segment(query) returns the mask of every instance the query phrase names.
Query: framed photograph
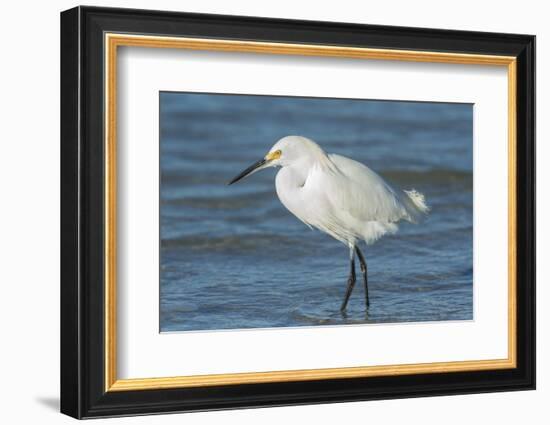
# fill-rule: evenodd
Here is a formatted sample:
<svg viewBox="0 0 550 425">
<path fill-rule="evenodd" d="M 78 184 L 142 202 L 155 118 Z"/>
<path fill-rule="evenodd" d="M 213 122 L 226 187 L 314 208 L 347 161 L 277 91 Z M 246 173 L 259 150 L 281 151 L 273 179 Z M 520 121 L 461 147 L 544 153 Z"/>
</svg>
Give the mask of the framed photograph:
<svg viewBox="0 0 550 425">
<path fill-rule="evenodd" d="M 61 412 L 79 418 L 531 389 L 535 388 L 535 109 L 535 36 L 87 7 L 78 7 L 61 13 L 61 191 L 62 195 L 61 360 Z"/>
</svg>

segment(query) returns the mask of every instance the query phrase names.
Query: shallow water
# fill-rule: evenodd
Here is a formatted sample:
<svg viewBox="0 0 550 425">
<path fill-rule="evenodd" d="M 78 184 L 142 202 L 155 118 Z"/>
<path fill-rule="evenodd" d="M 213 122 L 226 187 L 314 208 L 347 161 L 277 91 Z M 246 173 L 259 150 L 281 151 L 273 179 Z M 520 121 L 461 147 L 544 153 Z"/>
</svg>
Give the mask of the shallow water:
<svg viewBox="0 0 550 425">
<path fill-rule="evenodd" d="M 161 119 L 161 260 L 160 331 L 176 331 L 326 325 L 334 324 L 458 320 L 472 320 L 472 105 L 450 104 L 171 93 L 160 93 Z M 360 273 L 345 316 L 339 312 L 349 270 L 347 247 L 319 231 L 310 230 L 283 207 L 276 196 L 274 184 L 275 169 L 264 170 L 235 185 L 227 186 L 229 180 L 253 162 L 261 158 L 278 139 L 290 134 L 304 135 L 316 141 L 328 152 L 346 155 L 364 163 L 387 179 L 394 188 L 415 189 L 425 194 L 431 212 L 424 223 L 417 225 L 402 223 L 397 234 L 385 237 L 363 250 L 368 263 L 371 306 L 366 314 Z"/>
</svg>

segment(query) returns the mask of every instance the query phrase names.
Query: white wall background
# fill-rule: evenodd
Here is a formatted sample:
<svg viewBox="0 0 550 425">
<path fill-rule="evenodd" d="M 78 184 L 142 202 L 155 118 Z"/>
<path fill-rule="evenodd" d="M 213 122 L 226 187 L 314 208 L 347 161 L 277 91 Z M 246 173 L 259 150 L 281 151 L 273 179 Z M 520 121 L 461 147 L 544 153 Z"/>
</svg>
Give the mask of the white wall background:
<svg viewBox="0 0 550 425">
<path fill-rule="evenodd" d="M 0 21 L 2 39 L 0 74 L 0 194 L 1 198 L 0 221 L 0 333 L 0 421 L 4 423 L 68 423 L 72 420 L 58 413 L 59 369 L 59 58 L 59 12 L 79 3 L 56 0 L 47 2 L 11 1 L 3 5 Z M 550 415 L 545 405 L 550 397 L 550 349 L 549 314 L 543 307 L 550 301 L 548 284 L 550 248 L 546 239 L 550 234 L 550 228 L 544 217 L 550 216 L 550 201 L 545 195 L 544 182 L 550 180 L 550 167 L 545 167 L 545 162 L 550 156 L 548 116 L 550 112 L 548 99 L 550 68 L 550 34 L 544 2 L 536 1 L 424 1 L 362 2 L 347 0 L 332 2 L 281 0 L 267 2 L 242 0 L 132 1 L 96 1 L 97 5 L 259 16 L 488 31 L 537 34 L 538 114 L 538 223 L 538 391 L 307 406 L 116 419 L 109 423 L 173 423 L 204 424 L 219 423 L 238 424 L 314 422 L 332 424 L 344 421 L 359 423 L 457 424 L 484 423 L 514 424 L 523 421 L 534 424 L 548 423 Z"/>
</svg>

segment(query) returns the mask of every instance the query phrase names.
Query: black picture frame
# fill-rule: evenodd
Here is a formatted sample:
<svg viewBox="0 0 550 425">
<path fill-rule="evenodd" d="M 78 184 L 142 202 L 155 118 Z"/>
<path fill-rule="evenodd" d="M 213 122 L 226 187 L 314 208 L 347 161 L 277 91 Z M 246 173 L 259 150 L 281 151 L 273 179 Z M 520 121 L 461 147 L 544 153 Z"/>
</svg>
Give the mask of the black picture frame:
<svg viewBox="0 0 550 425">
<path fill-rule="evenodd" d="M 530 35 L 474 32 L 229 16 L 109 8 L 77 7 L 61 13 L 61 413 L 80 418 L 305 404 L 534 389 L 535 385 L 535 37 Z M 104 293 L 104 144 L 104 32 L 132 33 L 241 40 L 256 40 L 280 43 L 304 43 L 324 45 L 513 56 L 517 59 L 517 367 L 512 369 L 288 382 L 111 392 L 105 392 Z"/>
</svg>

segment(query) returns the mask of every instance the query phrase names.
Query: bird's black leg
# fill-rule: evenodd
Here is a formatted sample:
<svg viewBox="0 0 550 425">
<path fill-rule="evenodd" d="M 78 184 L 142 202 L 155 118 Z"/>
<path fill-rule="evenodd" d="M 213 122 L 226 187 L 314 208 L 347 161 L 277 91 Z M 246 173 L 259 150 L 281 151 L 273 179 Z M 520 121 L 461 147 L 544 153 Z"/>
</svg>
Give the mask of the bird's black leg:
<svg viewBox="0 0 550 425">
<path fill-rule="evenodd" d="M 347 304 L 354 287 L 356 280 L 355 268 L 354 257 L 354 253 L 352 248 L 350 251 L 350 273 L 347 284 L 347 287 L 344 300 L 341 306 L 340 311 L 343 312 L 345 311 Z"/>
<path fill-rule="evenodd" d="M 363 276 L 364 280 L 365 292 L 365 300 L 367 309 L 370 305 L 368 289 L 367 264 L 364 257 L 358 247 L 356 245 L 355 250 L 360 262 L 360 266 Z"/>
</svg>

